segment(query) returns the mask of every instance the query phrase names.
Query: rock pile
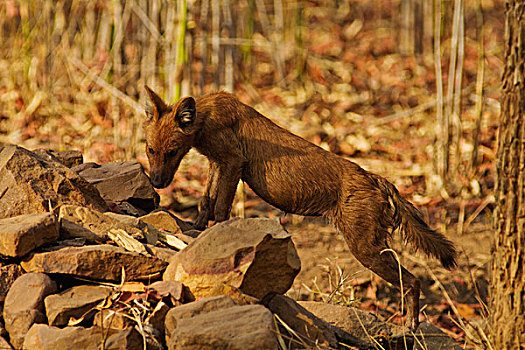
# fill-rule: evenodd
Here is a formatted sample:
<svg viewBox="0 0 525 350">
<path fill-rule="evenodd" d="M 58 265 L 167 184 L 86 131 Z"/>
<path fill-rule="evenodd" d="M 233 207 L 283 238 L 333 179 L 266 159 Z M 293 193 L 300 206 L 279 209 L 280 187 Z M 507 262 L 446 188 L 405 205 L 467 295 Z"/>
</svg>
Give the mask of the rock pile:
<svg viewBox="0 0 525 350">
<path fill-rule="evenodd" d="M 82 155 L 78 152 L 31 151 L 11 144 L 0 148 L 0 312 L 0 349 L 222 349 L 343 348 L 371 349 L 380 344 L 386 348 L 414 344 L 414 337 L 403 328 L 381 322 L 372 315 L 351 308 L 312 302 L 298 303 L 285 296 L 300 268 L 300 261 L 290 236 L 275 219 L 234 219 L 200 232 L 168 212 L 157 209 L 158 197 L 138 162 L 119 162 L 102 165 L 82 163 Z"/>
</svg>

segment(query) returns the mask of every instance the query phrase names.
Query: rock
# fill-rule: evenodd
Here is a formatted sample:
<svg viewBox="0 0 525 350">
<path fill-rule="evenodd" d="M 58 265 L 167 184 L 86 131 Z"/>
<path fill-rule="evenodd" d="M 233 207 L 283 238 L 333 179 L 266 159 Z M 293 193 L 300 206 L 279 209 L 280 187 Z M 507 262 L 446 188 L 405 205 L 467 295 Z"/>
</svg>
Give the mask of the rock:
<svg viewBox="0 0 525 350">
<path fill-rule="evenodd" d="M 4 313 L 5 327 L 10 336 L 11 343 L 16 349 L 20 349 L 24 340 L 25 335 L 33 323 L 42 323 L 46 322 L 46 318 L 44 314 L 44 299 L 47 295 L 57 292 L 57 284 L 46 275 L 41 273 L 29 273 L 21 276 L 14 282 L 6 296 L 4 307 Z"/>
<path fill-rule="evenodd" d="M 349 341 L 353 342 L 357 339 L 363 343 L 367 343 L 374 345 L 371 340 L 371 337 L 384 348 L 399 349 L 405 349 L 405 341 L 412 350 L 414 341 L 408 328 L 384 322 L 378 319 L 378 317 L 371 313 L 351 307 L 323 303 L 311 301 L 298 301 L 300 305 L 313 314 L 333 326 L 338 337 L 343 338 L 348 338 L 348 333 L 351 337 Z"/>
<path fill-rule="evenodd" d="M 44 158 L 21 147 L 11 145 L 3 148 L 0 154 L 0 199 L 0 217 L 4 218 L 27 214 L 47 212 L 65 203 L 83 205 L 99 211 L 107 211 L 108 207 L 95 188 L 72 170 L 61 164 Z"/>
<path fill-rule="evenodd" d="M 136 253 L 127 251 L 119 247 L 108 245 L 97 245 L 95 246 L 73 247 L 67 247 L 54 251 L 34 254 L 30 259 L 21 263 L 23 270 L 30 272 L 39 272 L 65 274 L 94 280 L 121 281 L 121 269 L 125 268 L 126 281 L 153 279 L 160 275 L 166 267 L 167 263 L 159 259 L 153 257 L 149 257 Z"/>
<path fill-rule="evenodd" d="M 90 209 L 85 207 L 73 205 L 62 205 L 59 211 L 59 218 L 61 234 L 61 239 L 80 238 L 84 238 L 90 242 L 102 243 L 108 241 L 108 233 L 113 229 L 122 229 L 135 238 L 142 239 L 144 235 L 142 231 L 136 227 L 122 222 L 112 217 Z"/>
<path fill-rule="evenodd" d="M 83 163 L 83 157 L 81 152 L 77 150 L 59 151 L 50 150 L 46 149 L 37 149 L 32 152 L 38 155 L 51 161 L 55 161 L 60 163 L 64 165 L 69 168 L 79 165 Z"/>
<path fill-rule="evenodd" d="M 58 350 L 78 349 L 87 350 L 98 350 L 102 348 L 109 350 L 143 350 L 142 337 L 132 327 L 121 331 L 111 330 L 110 336 L 105 339 L 109 330 L 97 327 L 86 328 L 80 327 L 67 327 L 63 329 L 43 324 L 35 324 L 30 329 L 23 344 L 23 349 L 30 350 L 45 350 L 49 349 Z"/>
<path fill-rule="evenodd" d="M 170 309 L 168 305 L 161 301 L 156 305 L 156 306 L 152 313 L 146 318 L 145 323 L 150 334 L 155 339 L 157 344 L 162 344 L 165 337 L 165 327 L 164 329 L 165 319 L 166 315 L 169 310 Z"/>
<path fill-rule="evenodd" d="M 93 325 L 104 328 L 120 329 L 122 330 L 134 325 L 135 323 L 129 316 L 129 315 L 119 310 L 106 309 L 102 309 L 94 315 L 94 321 Z"/>
<path fill-rule="evenodd" d="M 313 347 L 316 345 L 322 348 L 328 348 L 326 347 L 338 348 L 338 340 L 334 332 L 326 322 L 320 319 L 304 308 L 291 298 L 281 295 L 276 294 L 267 296 L 262 302 L 272 313 L 277 314 L 282 321 L 291 328 L 302 338 L 296 339 L 299 344 L 305 343 Z M 281 332 L 291 338 L 295 338 L 295 334 L 287 334 L 286 328 L 282 327 Z"/>
<path fill-rule="evenodd" d="M 422 322 L 419 326 L 415 333 L 415 334 L 418 339 L 414 345 L 414 350 L 435 350 L 448 349 L 459 350 L 463 348 L 457 343 L 448 335 L 442 331 L 437 327 L 431 324 L 426 322 Z"/>
<path fill-rule="evenodd" d="M 9 218 L 0 219 L 0 255 L 15 257 L 20 257 L 43 245 L 54 242 L 59 238 L 58 221 L 53 213 L 36 213 L 17 216 Z"/>
<path fill-rule="evenodd" d="M 165 317 L 165 325 L 166 343 L 168 344 L 172 333 L 177 326 L 179 320 L 181 319 L 194 317 L 201 314 L 224 309 L 232 307 L 236 305 L 230 297 L 224 296 L 217 296 L 203 299 L 176 307 L 169 310 Z"/>
<path fill-rule="evenodd" d="M 71 288 L 60 293 L 47 296 L 44 301 L 48 324 L 52 326 L 63 326 L 67 325 L 71 317 L 77 319 L 83 316 L 101 301 L 110 296 L 112 292 L 112 288 L 103 286 L 91 285 L 79 285 Z"/>
<path fill-rule="evenodd" d="M 5 350 L 11 350 L 13 349 L 10 344 L 6 339 L 1 336 L 0 337 L 0 349 Z"/>
<path fill-rule="evenodd" d="M 176 327 L 172 333 L 168 345 L 168 349 L 190 350 L 205 349 L 209 350 L 236 349 L 248 350 L 253 349 L 279 349 L 273 317 L 270 311 L 260 305 L 247 305 L 245 306 L 234 306 L 224 309 L 201 314 L 191 317 L 178 319 Z"/>
<path fill-rule="evenodd" d="M 172 234 L 177 234 L 193 229 L 192 225 L 178 218 L 172 214 L 163 210 L 159 210 L 140 217 L 142 221 L 155 227 L 156 229 L 165 231 Z"/>
<path fill-rule="evenodd" d="M 154 210 L 158 204 L 159 198 L 149 179 L 145 174 L 141 164 L 136 161 L 123 161 L 91 166 L 83 166 L 72 168 L 81 176 L 97 188 L 103 198 L 108 201 L 118 202 L 128 202 L 135 207 L 145 210 L 147 212 Z"/>
<path fill-rule="evenodd" d="M 196 297 L 206 297 L 215 285 L 224 283 L 240 289 L 244 293 L 259 299 L 270 293 L 284 294 L 289 288 L 300 269 L 300 261 L 290 236 L 283 228 L 277 219 L 237 219 L 218 224 L 206 230 L 186 248 L 173 257 L 163 277 L 164 280 L 178 280 L 188 287 Z"/>
<path fill-rule="evenodd" d="M 168 263 L 173 257 L 178 252 L 174 250 L 169 248 L 160 247 L 149 244 L 147 244 L 146 247 L 149 253 L 157 258 L 162 260 Z"/>
<path fill-rule="evenodd" d="M 21 276 L 23 272 L 19 264 L 10 264 L 9 265 L 1 266 L 0 269 L 0 302 L 3 302 L 6 295 L 11 286 L 17 278 Z"/>
<path fill-rule="evenodd" d="M 148 286 L 148 291 L 157 293 L 158 296 L 163 297 L 170 297 L 172 304 L 176 305 L 184 302 L 193 301 L 189 290 L 181 283 L 177 281 L 158 281 L 153 283 Z"/>
</svg>

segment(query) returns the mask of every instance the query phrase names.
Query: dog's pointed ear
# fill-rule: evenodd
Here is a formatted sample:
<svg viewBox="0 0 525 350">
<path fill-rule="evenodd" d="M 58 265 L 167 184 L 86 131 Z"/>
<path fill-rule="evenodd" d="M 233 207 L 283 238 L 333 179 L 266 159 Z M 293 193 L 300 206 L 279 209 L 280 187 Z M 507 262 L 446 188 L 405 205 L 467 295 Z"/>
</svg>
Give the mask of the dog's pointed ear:
<svg viewBox="0 0 525 350">
<path fill-rule="evenodd" d="M 150 102 L 147 106 L 146 111 L 148 118 L 156 120 L 165 112 L 169 110 L 169 107 L 165 103 L 152 89 L 145 85 L 145 88 L 149 98 Z"/>
<path fill-rule="evenodd" d="M 175 115 L 176 120 L 181 128 L 184 129 L 193 124 L 196 118 L 196 103 L 193 97 L 185 97 L 178 102 L 176 106 Z"/>
</svg>

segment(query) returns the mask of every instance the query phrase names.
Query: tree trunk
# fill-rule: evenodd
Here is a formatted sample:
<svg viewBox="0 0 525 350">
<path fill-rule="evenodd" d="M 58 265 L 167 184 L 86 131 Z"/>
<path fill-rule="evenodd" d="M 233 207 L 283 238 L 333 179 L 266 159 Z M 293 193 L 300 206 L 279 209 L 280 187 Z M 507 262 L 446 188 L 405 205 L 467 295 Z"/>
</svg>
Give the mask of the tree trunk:
<svg viewBox="0 0 525 350">
<path fill-rule="evenodd" d="M 525 343 L 525 190 L 525 81 L 524 77 L 525 55 L 525 0 L 508 0 L 506 15 L 505 66 L 502 82 L 501 110 L 496 168 L 497 172 L 497 180 L 495 189 L 496 205 L 494 216 L 495 242 L 491 289 L 491 327 L 494 349 L 525 349 Z"/>
</svg>

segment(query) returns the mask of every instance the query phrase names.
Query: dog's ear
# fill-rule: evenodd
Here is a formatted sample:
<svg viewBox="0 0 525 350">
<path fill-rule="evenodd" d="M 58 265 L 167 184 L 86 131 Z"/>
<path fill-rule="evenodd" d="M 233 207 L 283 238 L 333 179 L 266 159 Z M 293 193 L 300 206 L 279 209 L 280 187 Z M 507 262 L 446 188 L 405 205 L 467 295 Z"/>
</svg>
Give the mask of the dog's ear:
<svg viewBox="0 0 525 350">
<path fill-rule="evenodd" d="M 149 98 L 149 102 L 146 108 L 146 112 L 149 119 L 157 120 L 166 112 L 170 109 L 165 103 L 152 89 L 145 85 L 146 90 Z"/>
<path fill-rule="evenodd" d="M 180 128 L 183 129 L 187 128 L 189 126 L 193 125 L 196 117 L 196 104 L 194 98 L 190 97 L 187 97 L 180 99 L 176 106 L 175 115 L 176 120 Z"/>
</svg>

